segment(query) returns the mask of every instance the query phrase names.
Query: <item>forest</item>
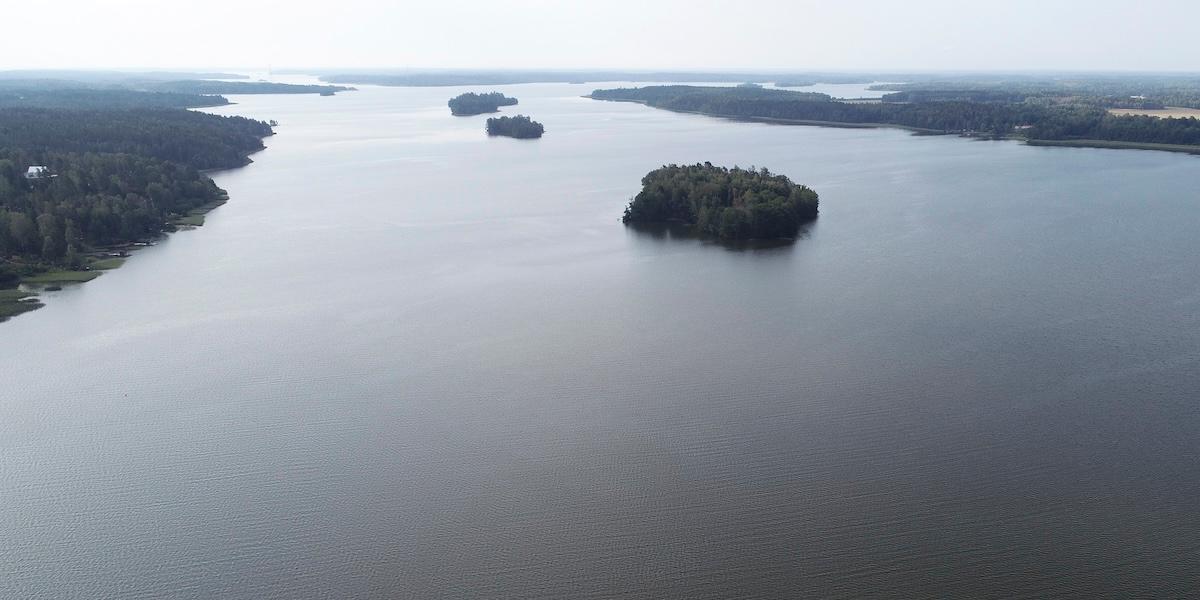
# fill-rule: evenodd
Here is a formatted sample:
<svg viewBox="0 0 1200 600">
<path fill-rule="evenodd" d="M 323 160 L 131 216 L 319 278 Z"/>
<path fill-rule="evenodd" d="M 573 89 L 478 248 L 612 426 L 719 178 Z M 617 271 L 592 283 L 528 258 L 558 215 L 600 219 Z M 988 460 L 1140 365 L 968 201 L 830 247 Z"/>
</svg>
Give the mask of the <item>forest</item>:
<svg viewBox="0 0 1200 600">
<path fill-rule="evenodd" d="M 1200 78 L 1193 75 L 1155 75 L 1139 74 L 1111 75 L 1066 73 L 1055 75 L 963 75 L 915 76 L 903 79 L 909 83 L 875 85 L 870 89 L 914 94 L 908 98 L 944 96 L 962 96 L 981 93 L 1005 95 L 1017 102 L 1028 99 L 1038 99 L 1061 103 L 1084 104 L 1110 108 L 1133 108 L 1152 109 L 1170 107 L 1200 108 Z M 906 96 L 889 96 L 889 99 L 898 101 Z"/>
<path fill-rule="evenodd" d="M 511 117 L 506 116 L 497 118 L 488 118 L 486 124 L 486 131 L 489 136 L 504 136 L 523 139 L 540 138 L 544 132 L 544 128 L 542 124 L 522 115 Z"/>
<path fill-rule="evenodd" d="M 138 90 L 209 95 L 224 94 L 310 94 L 333 95 L 337 92 L 354 91 L 352 87 L 325 85 L 293 84 L 276 83 L 263 81 L 222 81 L 200 80 L 176 80 L 174 81 L 137 82 L 128 84 Z"/>
<path fill-rule="evenodd" d="M 201 170 L 241 166 L 249 162 L 248 154 L 263 148 L 262 139 L 273 133 L 269 124 L 240 117 L 229 117 L 156 106 L 157 99 L 144 103 L 121 93 L 109 97 L 115 101 L 106 108 L 48 108 L 0 107 L 0 283 L 12 283 L 16 278 L 50 268 L 81 267 L 85 253 L 100 247 L 142 240 L 170 229 L 172 218 L 224 199 L 224 194 Z M 44 177 L 26 178 L 27 168 L 35 165 L 49 168 Z M 56 104 L 69 104 L 78 97 L 70 92 Z M 98 106 L 94 95 L 83 106 Z"/>
<path fill-rule="evenodd" d="M 227 105 L 230 101 L 219 94 L 318 94 L 327 95 L 354 89 L 341 86 L 283 84 L 263 82 L 180 80 L 169 81 L 125 79 L 104 83 L 50 79 L 7 79 L 0 77 L 0 107 L 23 107 L 89 109 L 146 108 L 191 108 Z"/>
<path fill-rule="evenodd" d="M 765 89 L 685 86 L 652 86 L 594 91 L 589 97 L 600 100 L 640 102 L 661 109 L 737 118 L 778 120 L 822 124 L 887 125 L 907 127 L 931 133 L 952 133 L 1043 140 L 1097 140 L 1139 143 L 1185 145 L 1200 145 L 1200 119 L 1163 119 L 1141 116 L 1114 116 L 1103 108 L 1087 103 L 1064 103 L 1041 99 L 1027 99 L 1017 102 L 952 99 L 937 101 L 858 103 L 835 101 L 824 95 Z"/>
<path fill-rule="evenodd" d="M 518 99 L 506 96 L 499 92 L 492 92 L 480 94 L 469 92 L 452 98 L 447 102 L 453 116 L 468 116 L 496 112 L 502 106 L 512 106 L 518 104 Z"/>
<path fill-rule="evenodd" d="M 0 80 L 0 107 L 21 107 L 59 109 L 97 109 L 190 108 L 229 105 L 228 99 L 218 95 L 204 95 L 175 92 L 147 92 L 117 88 L 60 87 L 56 84 L 46 84 L 32 85 L 24 81 L 22 85 L 14 85 L 10 82 Z"/>
<path fill-rule="evenodd" d="M 247 164 L 249 154 L 262 148 L 262 138 L 271 134 L 271 127 L 265 123 L 241 117 L 225 116 L 175 109 L 110 110 L 100 109 L 74 110 L 29 108 L 0 108 L 0 148 L 23 150 L 36 160 L 40 152 L 83 153 L 113 153 L 130 154 L 179 163 L 199 169 L 230 168 Z"/>
<path fill-rule="evenodd" d="M 794 183 L 786 176 L 773 174 L 767 169 L 724 168 L 707 163 L 692 165 L 668 165 L 650 172 L 642 180 L 642 189 L 627 206 L 622 219 L 625 224 L 675 222 L 693 225 L 699 234 L 726 240 L 789 238 L 796 236 L 801 225 L 818 217 L 819 194 L 809 188 Z"/>
</svg>

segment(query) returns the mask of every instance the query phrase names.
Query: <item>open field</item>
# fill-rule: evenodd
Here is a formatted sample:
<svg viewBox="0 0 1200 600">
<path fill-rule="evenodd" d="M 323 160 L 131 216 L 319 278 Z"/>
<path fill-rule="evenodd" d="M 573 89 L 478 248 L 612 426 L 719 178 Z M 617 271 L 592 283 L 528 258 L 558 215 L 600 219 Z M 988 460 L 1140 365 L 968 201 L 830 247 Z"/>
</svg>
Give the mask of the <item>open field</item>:
<svg viewBox="0 0 1200 600">
<path fill-rule="evenodd" d="M 1162 109 L 1109 109 L 1110 114 L 1121 116 L 1124 115 L 1144 115 L 1162 118 L 1184 118 L 1193 117 L 1200 118 L 1200 109 L 1176 107 L 1169 107 Z"/>
</svg>

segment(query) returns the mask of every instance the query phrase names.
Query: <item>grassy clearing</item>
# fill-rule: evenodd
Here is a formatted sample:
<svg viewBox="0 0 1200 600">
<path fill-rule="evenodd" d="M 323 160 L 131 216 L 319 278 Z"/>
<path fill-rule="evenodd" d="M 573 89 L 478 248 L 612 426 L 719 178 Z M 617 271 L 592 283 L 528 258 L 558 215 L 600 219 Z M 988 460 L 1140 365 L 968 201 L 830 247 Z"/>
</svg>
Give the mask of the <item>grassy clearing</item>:
<svg viewBox="0 0 1200 600">
<path fill-rule="evenodd" d="M 84 271 L 54 270 L 23 278 L 22 283 L 39 284 L 68 283 L 78 283 L 90 281 L 103 274 L 100 270 Z"/>
<path fill-rule="evenodd" d="M 185 215 L 176 218 L 172 220 L 172 224 L 178 227 L 198 227 L 203 225 L 205 221 L 205 215 L 212 210 L 224 204 L 228 200 L 227 196 L 214 201 L 191 210 Z"/>
<path fill-rule="evenodd" d="M 17 315 L 34 310 L 43 306 L 34 293 L 15 289 L 5 289 L 0 291 L 0 322 Z"/>
<path fill-rule="evenodd" d="M 108 270 L 118 268 L 125 262 L 126 258 L 114 257 L 109 257 L 111 258 L 96 259 L 90 262 L 89 265 L 93 270 Z"/>
<path fill-rule="evenodd" d="M 11 301 L 16 301 L 36 296 L 37 295 L 33 292 L 16 289 L 0 289 L 0 302 Z"/>
<path fill-rule="evenodd" d="M 203 225 L 205 221 L 205 214 L 190 214 L 185 216 L 174 219 L 172 223 L 177 226 L 190 227 L 198 227 Z"/>
</svg>

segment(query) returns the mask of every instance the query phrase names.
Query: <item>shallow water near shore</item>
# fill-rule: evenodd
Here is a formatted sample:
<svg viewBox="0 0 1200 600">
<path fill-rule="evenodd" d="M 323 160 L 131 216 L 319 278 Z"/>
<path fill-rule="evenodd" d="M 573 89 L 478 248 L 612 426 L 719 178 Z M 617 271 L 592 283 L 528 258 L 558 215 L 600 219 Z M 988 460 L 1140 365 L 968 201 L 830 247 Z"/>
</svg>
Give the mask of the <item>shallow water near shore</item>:
<svg viewBox="0 0 1200 600">
<path fill-rule="evenodd" d="M 521 103 L 500 113 L 530 115 L 547 128 L 542 140 L 487 138 L 479 118 L 451 118 L 445 100 L 470 88 L 365 87 L 335 96 L 242 96 L 212 112 L 279 120 L 278 133 L 248 167 L 213 174 L 231 198 L 198 228 L 172 235 L 94 281 L 45 295 L 46 306 L 0 326 L 0 598 L 405 598 L 1069 597 L 1188 596 L 1200 588 L 1200 408 L 1200 235 L 1200 158 L 1159 152 L 1053 148 L 869 130 L 744 123 L 580 98 L 597 85 L 495 86 Z M 618 219 L 644 174 L 664 163 L 766 166 L 820 192 L 821 216 L 795 243 L 731 248 L 673 233 L 625 228 Z"/>
</svg>

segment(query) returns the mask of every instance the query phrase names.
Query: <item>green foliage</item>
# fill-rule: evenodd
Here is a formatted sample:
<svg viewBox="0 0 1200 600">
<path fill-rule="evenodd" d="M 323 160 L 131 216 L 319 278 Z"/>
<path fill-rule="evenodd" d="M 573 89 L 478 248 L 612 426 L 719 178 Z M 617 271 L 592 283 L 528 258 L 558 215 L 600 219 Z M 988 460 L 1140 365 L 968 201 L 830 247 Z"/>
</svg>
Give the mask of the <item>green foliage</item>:
<svg viewBox="0 0 1200 600">
<path fill-rule="evenodd" d="M 0 323 L 13 316 L 39 308 L 43 305 L 38 301 L 33 293 L 12 289 L 0 289 Z M 0 274 L 2 274 L 4 265 L 0 264 Z"/>
<path fill-rule="evenodd" d="M 595 90 L 591 95 L 593 99 L 642 102 L 656 107 L 669 108 L 665 105 L 679 106 L 675 110 L 694 110 L 699 111 L 699 107 L 719 103 L 753 102 L 758 103 L 779 102 L 783 103 L 806 102 L 832 102 L 832 97 L 827 94 L 763 88 L 759 87 L 714 87 L 679 85 L 666 85 L 635 88 L 622 88 L 606 90 Z"/>
<path fill-rule="evenodd" d="M 83 268 L 87 251 L 95 247 L 122 244 L 150 237 L 172 228 L 171 220 L 225 200 L 225 194 L 200 170 L 240 166 L 248 162 L 248 154 L 262 147 L 262 137 L 273 133 L 266 123 L 238 117 L 225 117 L 179 109 L 131 108 L 120 94 L 114 104 L 98 108 L 0 108 L 0 281 L 9 283 L 16 277 L 25 278 L 48 267 Z M 29 165 L 47 166 L 52 177 L 29 180 L 24 175 Z M 68 89 L 58 103 L 69 103 L 76 93 Z"/>
<path fill-rule="evenodd" d="M 88 88 L 73 82 L 43 81 L 0 81 L 0 108 L 19 107 L 48 109 L 111 110 L 115 109 L 176 108 L 187 108 L 217 106 L 229 104 L 228 100 L 222 96 L 160 91 L 151 93 L 128 89 L 106 88 Z"/>
<path fill-rule="evenodd" d="M 518 115 L 513 117 L 488 118 L 486 125 L 487 134 L 491 136 L 505 136 L 524 139 L 533 138 L 540 138 L 544 132 L 543 124 L 531 120 L 528 116 Z"/>
<path fill-rule="evenodd" d="M 156 92 L 209 95 L 222 94 L 313 94 L 332 95 L 337 92 L 353 90 L 355 88 L 340 86 L 296 84 L 289 84 L 260 81 L 232 81 L 190 80 L 150 82 L 137 86 L 141 89 Z"/>
<path fill-rule="evenodd" d="M 591 95 L 594 99 L 642 102 L 657 108 L 739 118 L 751 118 L 857 124 L 891 124 L 939 132 L 981 132 L 1003 134 L 1038 117 L 1051 109 L 1035 106 L 1018 106 L 965 102 L 943 102 L 915 104 L 852 103 L 835 101 L 825 94 L 801 93 L 783 90 L 681 86 L 655 86 L 643 88 L 598 90 Z M 1104 111 L 1095 110 L 1097 117 Z"/>
<path fill-rule="evenodd" d="M 817 193 L 807 187 L 795 184 L 787 176 L 771 174 L 766 168 L 760 170 L 718 167 L 707 163 L 683 166 L 669 165 L 650 172 L 642 180 L 642 189 L 627 207 L 622 219 L 626 223 L 680 222 L 695 225 L 699 233 L 727 240 L 785 238 L 794 237 L 802 224 L 817 217 L 819 201 Z"/>
<path fill-rule="evenodd" d="M 17 256 L 50 264 L 70 266 L 85 248 L 130 242 L 152 236 L 164 230 L 171 215 L 187 214 L 190 210 L 224 198 L 220 189 L 194 167 L 130 154 L 100 154 L 40 153 L 37 161 L 47 165 L 56 176 L 48 180 L 26 181 L 20 174 L 13 180 L 0 166 L 0 180 L 8 191 L 0 195 L 0 257 Z M 0 151 L 0 163 L 30 164 L 32 155 L 19 151 Z"/>
<path fill-rule="evenodd" d="M 321 85 L 301 85 L 264 82 L 189 80 L 164 80 L 137 78 L 115 78 L 110 80 L 84 81 L 53 79 L 7 79 L 0 77 L 0 107 L 18 107 L 96 110 L 155 108 L 189 108 L 227 105 L 230 101 L 218 94 L 313 94 L 331 95 L 336 92 L 354 90 L 350 87 Z"/>
<path fill-rule="evenodd" d="M 479 94 L 469 92 L 460 95 L 448 101 L 448 105 L 453 115 L 464 116 L 495 112 L 502 106 L 509 106 L 518 104 L 518 99 L 505 96 L 499 92 L 494 92 Z"/>
<path fill-rule="evenodd" d="M 1159 119 L 1143 116 L 1113 116 L 1103 108 L 1088 103 L 1061 103 L 1042 99 L 1006 102 L 1002 93 L 960 96 L 958 92 L 949 93 L 944 99 L 906 103 L 854 103 L 834 101 L 820 94 L 801 94 L 789 91 L 736 88 L 680 86 L 653 86 L 644 88 L 597 90 L 592 95 L 594 99 L 641 102 L 657 108 L 731 117 L 834 123 L 899 125 L 934 132 L 997 135 L 1018 135 L 1035 140 L 1101 140 L 1180 145 L 1200 144 L 1200 122 L 1196 119 Z M 961 100 L 972 96 L 976 100 Z"/>
<path fill-rule="evenodd" d="M 889 99 L 918 98 L 953 95 L 962 97 L 969 94 L 999 94 L 1013 97 L 1012 102 L 1027 99 L 1046 99 L 1060 103 L 1083 104 L 1107 108 L 1131 108 L 1152 109 L 1166 106 L 1200 108 L 1200 78 L 1193 75 L 1113 75 L 1091 74 L 1059 74 L 1055 75 L 963 75 L 921 76 L 903 79 L 909 83 L 876 85 L 872 89 L 899 91 L 913 96 L 888 96 Z"/>
<path fill-rule="evenodd" d="M 201 169 L 230 168 L 248 163 L 247 154 L 263 148 L 262 138 L 272 133 L 270 125 L 241 117 L 229 117 L 176 109 L 108 110 L 104 109 L 76 110 L 30 108 L 2 108 L 0 112 L 0 148 L 18 149 L 33 155 L 44 152 L 87 153 L 125 153 L 172 161 Z"/>
</svg>

